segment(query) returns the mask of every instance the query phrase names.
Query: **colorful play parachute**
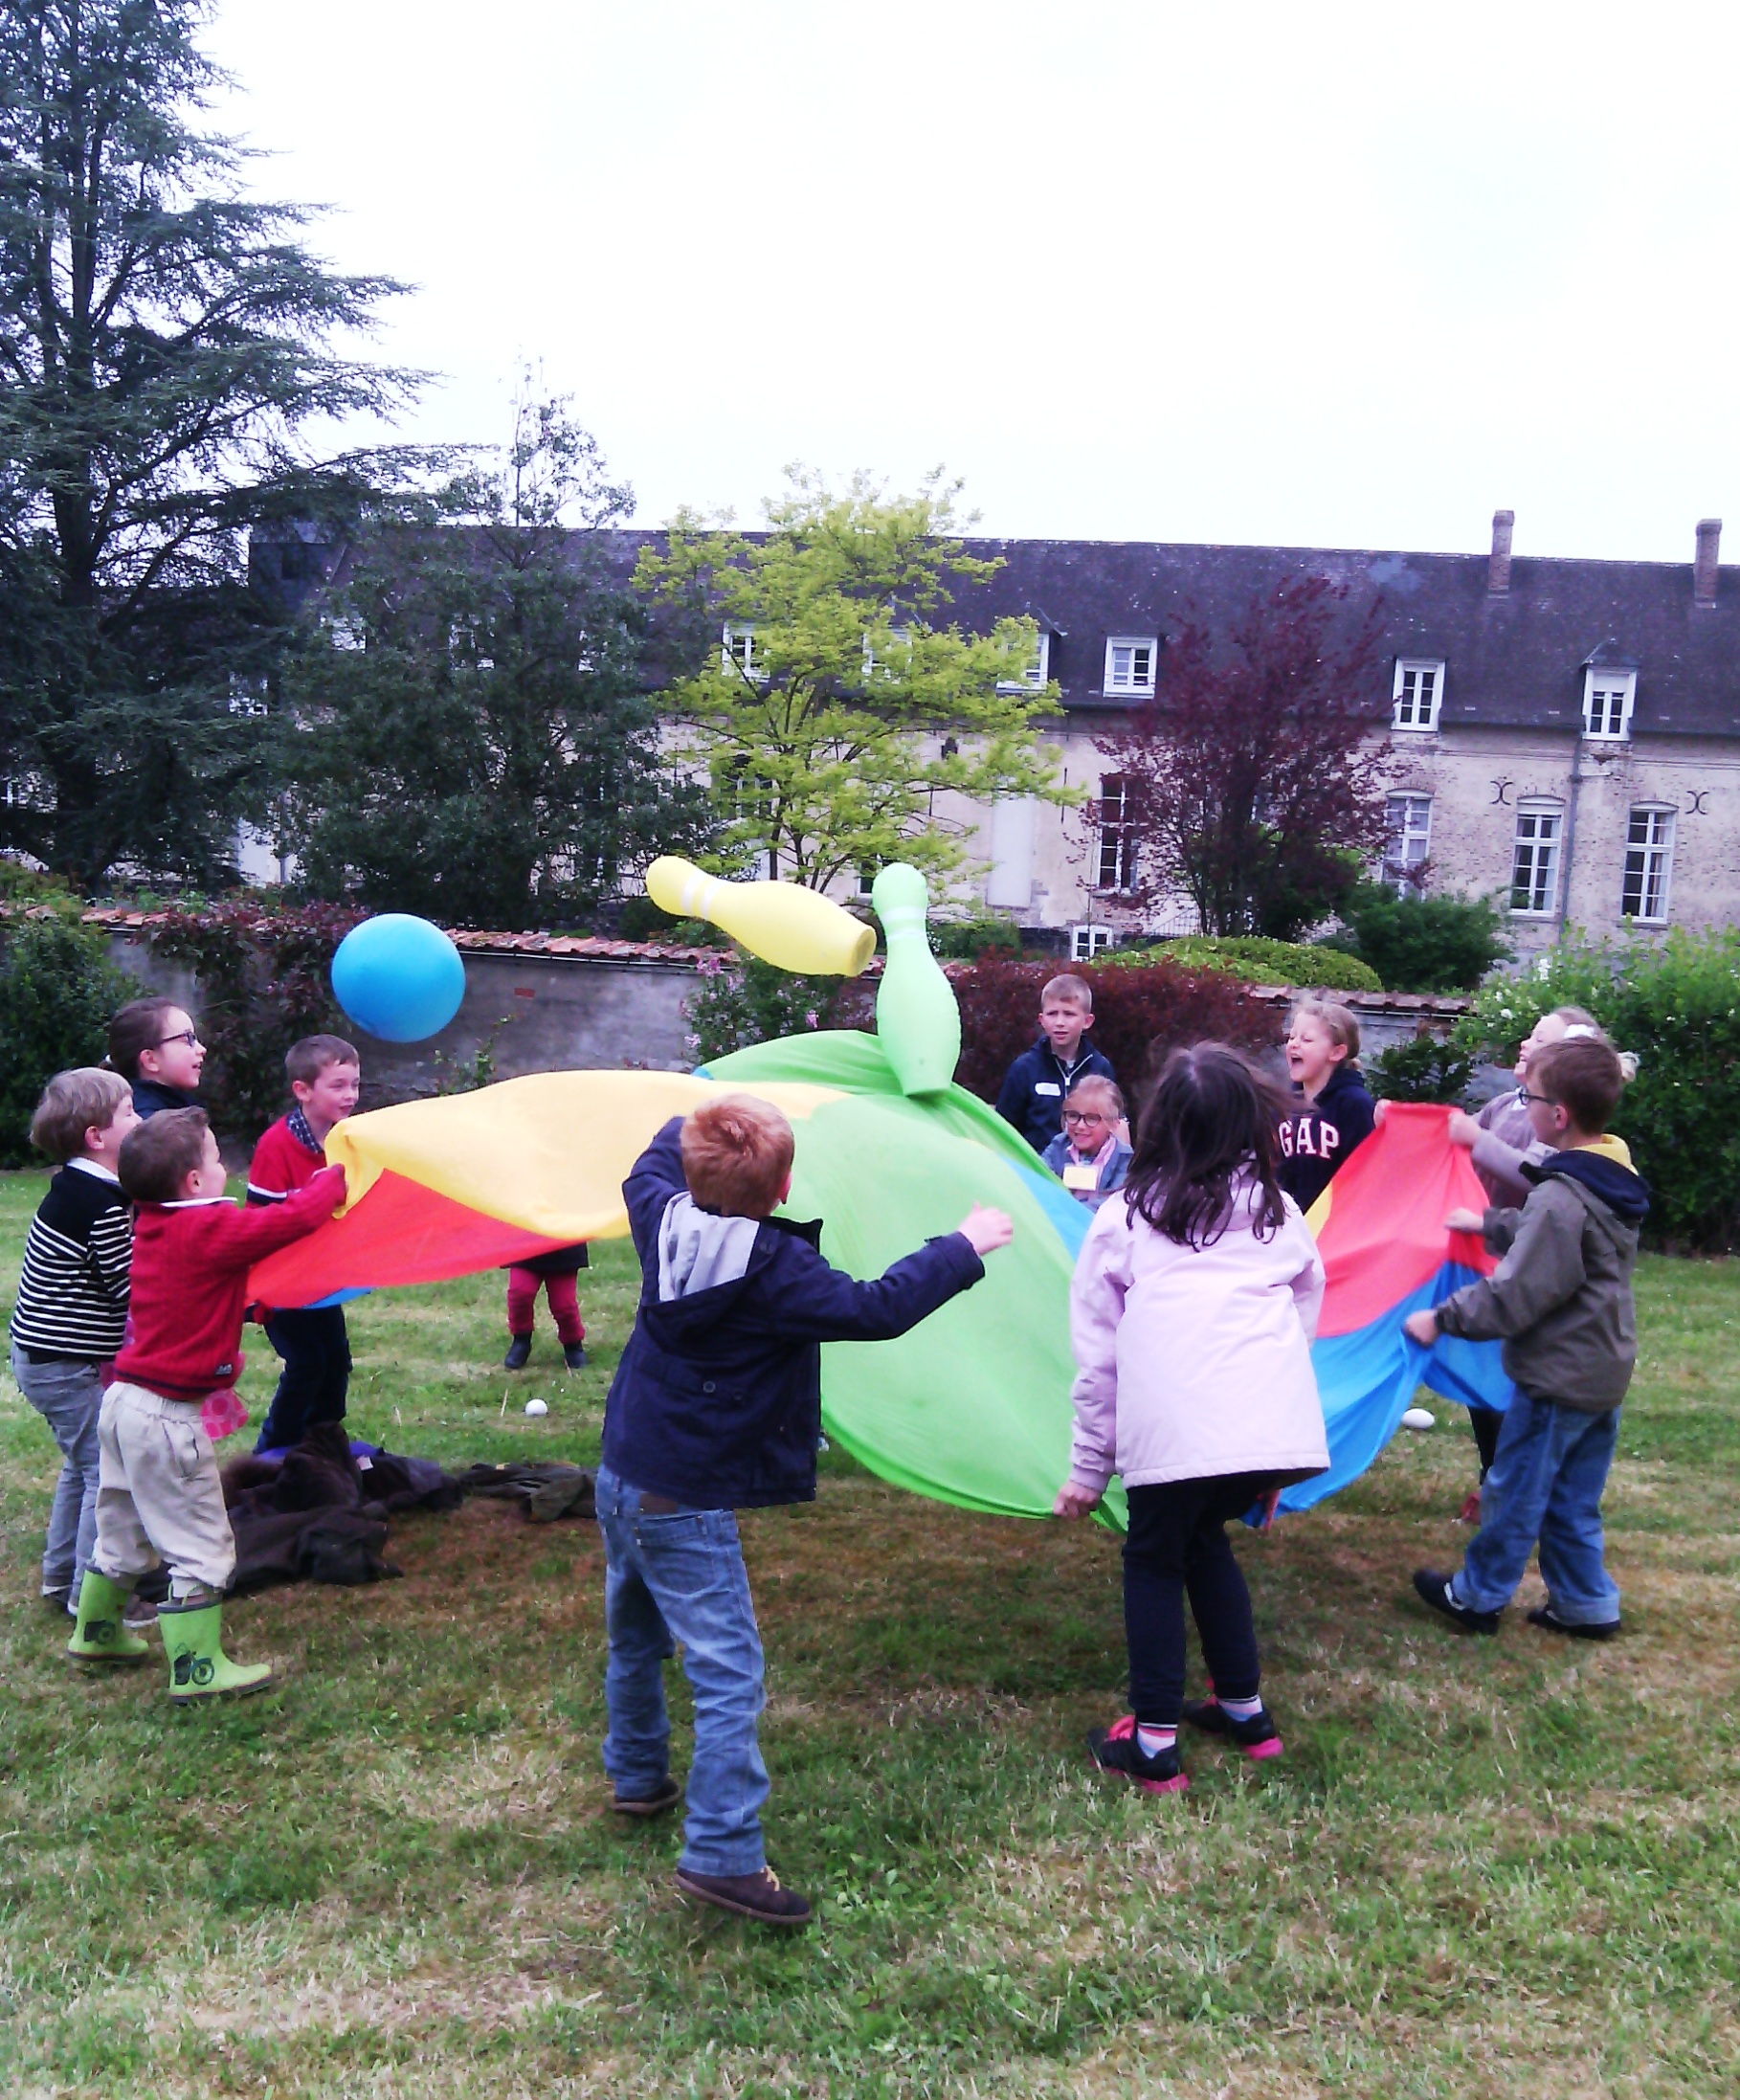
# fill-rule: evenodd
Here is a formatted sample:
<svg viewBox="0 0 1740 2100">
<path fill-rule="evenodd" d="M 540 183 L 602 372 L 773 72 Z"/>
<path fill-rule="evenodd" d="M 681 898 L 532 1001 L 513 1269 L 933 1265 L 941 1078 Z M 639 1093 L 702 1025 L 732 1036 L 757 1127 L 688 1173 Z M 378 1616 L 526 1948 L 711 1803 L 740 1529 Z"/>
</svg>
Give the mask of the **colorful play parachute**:
<svg viewBox="0 0 1740 2100">
<path fill-rule="evenodd" d="M 854 1275 L 872 1276 L 928 1236 L 953 1229 L 974 1199 L 1012 1213 L 1015 1243 L 988 1261 L 985 1281 L 898 1342 L 834 1345 L 823 1352 L 824 1418 L 830 1435 L 884 1479 L 952 1505 L 1015 1515 L 1045 1515 L 1067 1468 L 1071 1414 L 1067 1301 L 1071 1267 L 1089 1218 L 985 1104 L 955 1086 L 909 1098 L 877 1037 L 820 1032 L 739 1051 L 699 1075 L 574 1071 L 512 1080 L 478 1092 L 373 1111 L 339 1126 L 327 1148 L 350 1173 L 350 1199 L 341 1216 L 255 1270 L 253 1289 L 268 1305 L 304 1306 L 346 1288 L 428 1282 L 484 1269 L 547 1248 L 626 1233 L 619 1186 L 639 1151 L 662 1124 L 718 1087 L 752 1092 L 781 1106 L 798 1137 L 791 1215 L 824 1218 L 823 1252 Z M 1464 1154 L 1448 1145 L 1443 1109 L 1391 1106 L 1384 1127 L 1354 1154 L 1331 1187 L 1320 1237 L 1330 1277 L 1316 1356 L 1333 1460 L 1328 1475 L 1290 1491 L 1285 1503 L 1301 1508 L 1356 1476 L 1393 1433 L 1417 1380 L 1459 1399 L 1503 1405 L 1507 1396 L 1492 1346 L 1441 1342 L 1430 1356 L 1401 1336 L 1400 1320 L 1492 1265 L 1478 1242 L 1445 1235 L 1446 1211 L 1483 1199 Z"/>
</svg>

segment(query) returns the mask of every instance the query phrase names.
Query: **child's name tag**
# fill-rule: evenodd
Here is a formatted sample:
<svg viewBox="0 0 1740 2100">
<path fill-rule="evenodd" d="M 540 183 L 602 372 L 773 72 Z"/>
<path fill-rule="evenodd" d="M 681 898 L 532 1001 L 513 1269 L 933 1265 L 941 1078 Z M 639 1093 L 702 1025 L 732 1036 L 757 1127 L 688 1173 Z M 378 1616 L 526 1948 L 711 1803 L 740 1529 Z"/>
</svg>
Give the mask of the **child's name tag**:
<svg viewBox="0 0 1740 2100">
<path fill-rule="evenodd" d="M 1089 1193 L 1095 1190 L 1098 1184 L 1098 1169 L 1091 1163 L 1065 1163 L 1061 1177 L 1064 1187 L 1072 1193 Z"/>
<path fill-rule="evenodd" d="M 1034 1091 L 1037 1095 L 1052 1097 L 1058 1097 L 1062 1090 L 1058 1083 L 1038 1082 L 1034 1084 Z"/>
</svg>

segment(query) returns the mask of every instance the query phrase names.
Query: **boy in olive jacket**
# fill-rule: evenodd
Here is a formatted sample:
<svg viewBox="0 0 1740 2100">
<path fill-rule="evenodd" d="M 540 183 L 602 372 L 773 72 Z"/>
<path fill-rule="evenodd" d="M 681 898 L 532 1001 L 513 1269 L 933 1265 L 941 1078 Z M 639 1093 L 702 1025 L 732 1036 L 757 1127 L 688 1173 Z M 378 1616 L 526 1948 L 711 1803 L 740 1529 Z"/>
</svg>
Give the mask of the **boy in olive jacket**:
<svg viewBox="0 0 1740 2100">
<path fill-rule="evenodd" d="M 1604 1565 L 1600 1504 L 1637 1351 L 1632 1279 L 1649 1193 L 1621 1140 L 1604 1135 L 1624 1083 L 1619 1057 L 1606 1042 L 1581 1038 L 1544 1047 L 1530 1061 L 1524 1092 L 1534 1133 L 1553 1153 L 1546 1165 L 1522 1169 L 1533 1185 L 1523 1208 L 1452 1213 L 1450 1230 L 1482 1231 L 1490 1249 L 1504 1257 L 1496 1272 L 1404 1323 L 1411 1337 L 1428 1347 L 1439 1333 L 1504 1341 L 1503 1365 L 1519 1391 L 1505 1419 L 1482 1499 L 1480 1529 L 1457 1575 L 1420 1569 L 1413 1579 L 1421 1599 L 1469 1633 L 1495 1633 L 1536 1545 L 1549 1602 L 1528 1614 L 1530 1622 L 1556 1633 L 1601 1640 L 1619 1632 L 1619 1594 Z"/>
</svg>

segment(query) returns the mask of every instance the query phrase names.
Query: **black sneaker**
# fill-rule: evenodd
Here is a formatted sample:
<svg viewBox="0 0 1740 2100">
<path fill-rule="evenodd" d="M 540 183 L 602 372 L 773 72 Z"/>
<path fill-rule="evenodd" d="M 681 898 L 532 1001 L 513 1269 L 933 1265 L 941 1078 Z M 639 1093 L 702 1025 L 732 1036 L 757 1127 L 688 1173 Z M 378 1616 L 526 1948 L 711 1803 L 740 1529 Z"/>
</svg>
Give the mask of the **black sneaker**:
<svg viewBox="0 0 1740 2100">
<path fill-rule="evenodd" d="M 524 1368 L 529 1358 L 531 1348 L 531 1336 L 515 1335 L 510 1337 L 510 1342 L 502 1366 L 509 1371 L 518 1371 Z"/>
<path fill-rule="evenodd" d="M 1150 1757 L 1141 1750 L 1133 1715 L 1126 1715 L 1105 1730 L 1090 1730 L 1085 1737 L 1091 1758 L 1099 1769 L 1124 1776 L 1152 1795 L 1183 1791 L 1190 1783 L 1180 1765 L 1175 1747 L 1169 1748 Z"/>
<path fill-rule="evenodd" d="M 676 1804 L 681 1796 L 681 1787 L 673 1776 L 667 1774 L 651 1793 L 643 1795 L 624 1795 L 619 1789 L 613 1794 L 612 1808 L 618 1814 L 638 1818 L 651 1818 L 664 1813 Z"/>
<path fill-rule="evenodd" d="M 1422 1569 L 1416 1572 L 1413 1577 L 1414 1588 L 1423 1602 L 1457 1625 L 1463 1632 L 1481 1635 L 1495 1635 L 1499 1629 L 1501 1613 L 1477 1611 L 1461 1603 L 1455 1597 L 1450 1576 L 1438 1570 Z"/>
<path fill-rule="evenodd" d="M 563 1352 L 566 1367 L 570 1371 L 575 1371 L 585 1368 L 588 1360 L 583 1343 L 563 1344 Z"/>
<path fill-rule="evenodd" d="M 1527 1622 L 1573 1639 L 1606 1641 L 1616 1638 L 1621 1631 L 1621 1620 L 1617 1619 L 1611 1621 L 1590 1623 L 1567 1622 L 1558 1618 L 1548 1605 L 1530 1610 L 1527 1615 Z"/>
<path fill-rule="evenodd" d="M 1185 1701 L 1182 1710 L 1182 1721 L 1200 1731 L 1229 1740 L 1254 1759 L 1265 1759 L 1280 1755 L 1283 1747 L 1272 1717 L 1264 1707 L 1254 1715 L 1240 1721 L 1227 1713 L 1214 1697 L 1204 1701 Z"/>
<path fill-rule="evenodd" d="M 679 1866 L 675 1878 L 680 1890 L 716 1908 L 770 1925 L 787 1928 L 801 1927 L 809 1922 L 813 1911 L 808 1901 L 795 1891 L 784 1888 L 771 1869 L 765 1866 L 754 1874 L 727 1877 L 704 1875 Z"/>
</svg>

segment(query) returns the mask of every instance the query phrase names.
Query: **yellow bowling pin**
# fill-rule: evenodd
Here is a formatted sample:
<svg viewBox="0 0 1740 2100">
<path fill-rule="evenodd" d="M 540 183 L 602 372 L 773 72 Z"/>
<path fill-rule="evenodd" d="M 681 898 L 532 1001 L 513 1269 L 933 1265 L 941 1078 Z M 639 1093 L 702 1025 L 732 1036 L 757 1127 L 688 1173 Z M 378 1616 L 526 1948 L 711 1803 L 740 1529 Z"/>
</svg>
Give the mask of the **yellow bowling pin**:
<svg viewBox="0 0 1740 2100">
<path fill-rule="evenodd" d="M 875 930 L 827 897 L 799 885 L 769 881 L 734 882 L 709 876 L 682 858 L 667 856 L 656 859 L 646 870 L 646 890 L 662 909 L 680 917 L 703 919 L 724 930 L 750 953 L 781 969 L 794 972 L 854 976 L 863 972 L 875 952 Z"/>
<path fill-rule="evenodd" d="M 878 873 L 871 897 L 886 936 L 887 953 L 876 1004 L 878 1037 L 903 1093 L 909 1096 L 940 1091 L 951 1084 L 961 1051 L 961 1024 L 956 995 L 929 948 L 926 931 L 927 886 L 922 874 L 907 863 L 892 863 Z"/>
</svg>

